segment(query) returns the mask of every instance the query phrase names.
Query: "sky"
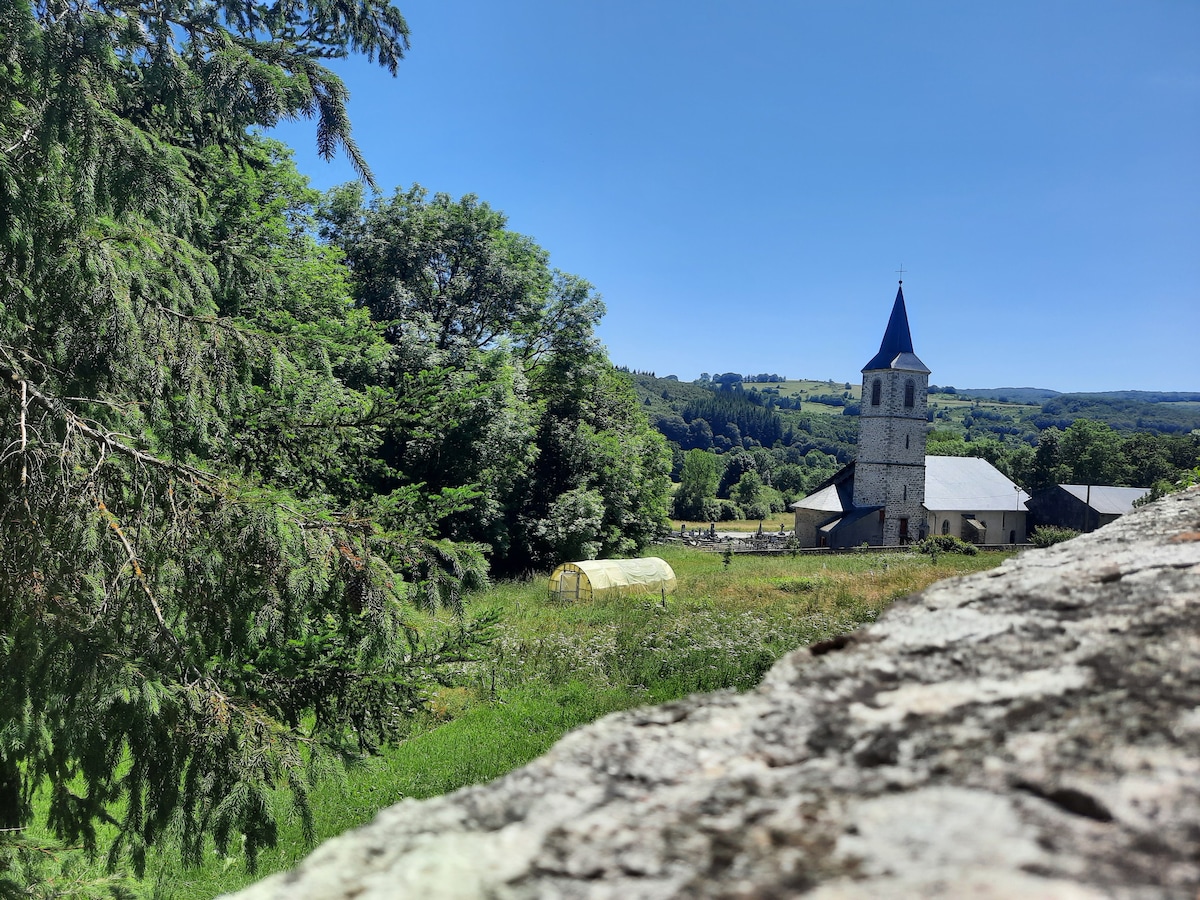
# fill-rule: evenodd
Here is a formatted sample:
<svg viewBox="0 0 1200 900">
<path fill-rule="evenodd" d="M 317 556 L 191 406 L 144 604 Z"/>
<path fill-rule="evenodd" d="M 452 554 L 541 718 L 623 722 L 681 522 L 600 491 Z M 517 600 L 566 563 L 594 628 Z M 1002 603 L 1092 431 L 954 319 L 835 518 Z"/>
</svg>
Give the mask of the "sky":
<svg viewBox="0 0 1200 900">
<path fill-rule="evenodd" d="M 432 192 L 478 195 L 549 252 L 552 266 L 587 278 L 603 296 L 608 311 L 598 331 L 614 363 L 687 380 L 728 371 L 854 381 L 878 348 L 901 274 L 915 348 L 937 384 L 964 387 L 1034 386 L 1064 391 L 1141 390 L 1200 391 L 1200 1 L 1016 0 L 1001 3 L 874 0 L 613 0 L 603 3 L 548 0 L 396 0 L 411 29 L 411 47 L 395 78 L 361 58 L 333 64 L 350 89 L 354 135 L 385 194 L 418 182 Z M 355 177 L 346 161 L 317 158 L 313 122 L 301 120 L 273 132 L 295 149 L 298 167 L 322 190 Z"/>
</svg>

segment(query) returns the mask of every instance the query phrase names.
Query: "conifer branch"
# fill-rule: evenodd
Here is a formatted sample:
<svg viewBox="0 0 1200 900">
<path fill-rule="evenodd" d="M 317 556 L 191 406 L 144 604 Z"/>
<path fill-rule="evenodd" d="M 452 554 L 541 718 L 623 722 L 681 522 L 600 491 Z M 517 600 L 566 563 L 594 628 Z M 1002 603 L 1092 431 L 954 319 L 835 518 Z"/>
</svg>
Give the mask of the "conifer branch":
<svg viewBox="0 0 1200 900">
<path fill-rule="evenodd" d="M 27 429 L 28 391 L 28 384 L 27 380 L 21 380 L 20 435 L 21 469 L 19 482 L 22 491 L 26 490 L 28 477 L 27 464 L 27 448 L 28 444 Z"/>
<path fill-rule="evenodd" d="M 198 316 L 182 313 L 160 304 L 155 307 L 160 312 L 187 322 L 213 326 L 224 329 L 242 336 L 246 331 L 233 323 L 228 317 L 208 316 Z M 253 330 L 250 334 L 257 334 Z"/>
<path fill-rule="evenodd" d="M 188 464 L 166 460 L 131 446 L 117 439 L 117 433 L 93 426 L 80 416 L 69 409 L 58 399 L 41 391 L 24 378 L 12 363 L 11 358 L 5 350 L 4 354 L 8 359 L 8 366 L 0 367 L 0 375 L 12 391 L 28 398 L 47 411 L 65 421 L 69 428 L 77 431 L 103 448 L 119 453 L 142 464 L 186 476 L 195 481 L 211 485 L 219 482 L 218 476 Z"/>
<path fill-rule="evenodd" d="M 23 144 L 27 142 L 33 134 L 34 129 L 31 125 L 18 140 L 9 147 L 3 150 L 3 154 L 10 157 Z"/>
<path fill-rule="evenodd" d="M 166 621 L 160 605 L 151 590 L 137 556 L 136 552 L 116 517 L 108 508 L 93 484 L 92 494 L 98 509 L 110 528 L 117 536 L 126 554 L 133 574 L 149 603 L 159 627 L 160 632 L 168 641 L 175 651 L 181 668 L 190 673 L 197 682 L 207 681 L 201 672 L 188 660 L 187 655 L 181 643 Z"/>
</svg>

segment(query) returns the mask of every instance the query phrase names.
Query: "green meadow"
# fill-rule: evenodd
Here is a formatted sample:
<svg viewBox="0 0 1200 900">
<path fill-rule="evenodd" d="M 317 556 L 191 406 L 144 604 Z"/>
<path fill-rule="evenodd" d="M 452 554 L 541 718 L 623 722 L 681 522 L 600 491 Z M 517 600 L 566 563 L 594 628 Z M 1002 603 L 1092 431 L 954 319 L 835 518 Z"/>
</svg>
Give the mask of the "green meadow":
<svg viewBox="0 0 1200 900">
<path fill-rule="evenodd" d="M 905 552 L 837 555 L 724 556 L 675 546 L 652 549 L 672 565 L 679 581 L 676 592 L 667 596 L 617 596 L 585 603 L 565 604 L 549 597 L 545 580 L 500 583 L 468 603 L 467 616 L 491 609 L 500 615 L 495 642 L 481 658 L 463 665 L 456 683 L 430 695 L 424 713 L 411 720 L 407 739 L 345 771 L 327 772 L 312 793 L 315 837 L 322 840 L 369 821 L 379 809 L 407 798 L 426 798 L 499 777 L 545 752 L 565 732 L 614 711 L 678 698 L 694 692 L 753 688 L 776 659 L 790 650 L 852 630 L 875 619 L 892 601 L 940 579 L 997 566 L 1005 555 L 940 556 L 935 566 L 928 557 Z M 237 889 L 266 874 L 294 865 L 312 849 L 281 791 L 276 813 L 280 823 L 278 847 L 260 855 L 257 874 L 248 871 L 242 858 L 211 855 L 200 869 L 181 870 L 169 850 L 154 858 L 145 882 L 131 884 L 137 894 L 162 900 L 199 900 Z M 80 864 L 79 877 L 97 878 L 99 864 Z"/>
</svg>

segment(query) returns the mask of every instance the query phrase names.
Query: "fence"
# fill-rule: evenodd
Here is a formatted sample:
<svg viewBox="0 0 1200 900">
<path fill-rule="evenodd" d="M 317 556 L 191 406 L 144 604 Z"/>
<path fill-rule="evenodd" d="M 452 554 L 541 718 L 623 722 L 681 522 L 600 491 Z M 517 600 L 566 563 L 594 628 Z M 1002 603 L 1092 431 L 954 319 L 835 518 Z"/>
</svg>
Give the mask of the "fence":
<svg viewBox="0 0 1200 900">
<path fill-rule="evenodd" d="M 676 533 L 658 542 L 664 544 L 678 544 L 707 552 L 767 555 L 785 554 L 794 555 L 827 555 L 895 553 L 899 550 L 914 550 L 916 545 L 894 546 L 878 546 L 839 548 L 803 548 L 790 545 L 791 535 L 771 534 L 751 534 L 744 538 L 711 538 L 704 534 L 698 537 L 687 535 L 682 538 Z M 1007 552 L 1033 548 L 1032 543 L 1018 544 L 989 544 L 975 545 L 980 552 Z"/>
</svg>

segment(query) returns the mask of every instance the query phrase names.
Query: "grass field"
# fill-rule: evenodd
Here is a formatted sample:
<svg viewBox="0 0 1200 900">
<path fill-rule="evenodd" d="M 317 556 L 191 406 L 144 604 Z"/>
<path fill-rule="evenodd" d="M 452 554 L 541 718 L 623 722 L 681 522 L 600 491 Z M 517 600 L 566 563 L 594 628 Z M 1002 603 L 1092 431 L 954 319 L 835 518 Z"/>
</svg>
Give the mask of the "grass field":
<svg viewBox="0 0 1200 900">
<path fill-rule="evenodd" d="M 847 392 L 846 384 L 850 383 L 848 403 L 857 403 L 861 397 L 861 383 L 806 380 L 793 380 L 776 383 L 761 383 L 743 382 L 744 391 L 756 390 L 763 392 L 769 389 L 776 391 L 780 397 L 799 397 L 803 403 L 802 412 L 814 414 L 842 415 L 843 407 L 816 402 L 804 402 L 809 397 L 815 395 L 829 395 L 840 397 Z"/>
<path fill-rule="evenodd" d="M 804 396 L 816 394 L 821 395 L 831 394 L 839 396 L 846 390 L 846 383 L 850 384 L 851 399 L 857 401 L 861 396 L 861 382 L 852 381 L 846 382 L 801 379 L 781 382 L 769 383 L 743 382 L 743 388 L 746 392 L 756 388 L 761 392 L 770 388 L 777 389 L 780 396 Z"/>
<path fill-rule="evenodd" d="M 620 596 L 588 603 L 564 604 L 549 598 L 546 582 L 502 583 L 472 601 L 474 609 L 495 608 L 500 614 L 499 637 L 484 659 L 464 666 L 459 684 L 430 697 L 429 711 L 414 723 L 409 739 L 345 773 L 319 782 L 312 795 L 318 840 L 371 820 L 376 810 L 405 798 L 429 797 L 500 776 L 543 753 L 565 732 L 612 711 L 722 688 L 748 689 L 758 682 L 773 662 L 789 650 L 850 630 L 874 619 L 891 601 L 945 577 L 998 565 L 1004 555 L 940 556 L 936 565 L 913 553 L 822 556 L 735 557 L 727 567 L 721 556 L 677 547 L 652 548 L 674 567 L 678 589 L 670 597 Z M 250 875 L 240 859 L 212 856 L 200 870 L 180 871 L 170 856 L 157 857 L 147 882 L 136 886 L 139 893 L 162 900 L 199 900 L 237 889 L 264 874 L 293 865 L 310 851 L 281 794 L 279 847 L 262 855 L 258 875 Z"/>
</svg>

